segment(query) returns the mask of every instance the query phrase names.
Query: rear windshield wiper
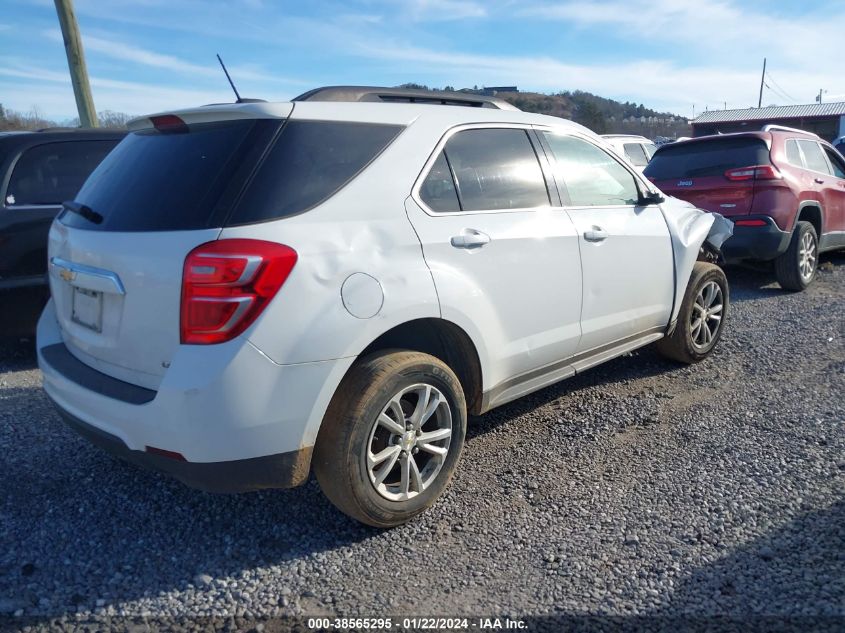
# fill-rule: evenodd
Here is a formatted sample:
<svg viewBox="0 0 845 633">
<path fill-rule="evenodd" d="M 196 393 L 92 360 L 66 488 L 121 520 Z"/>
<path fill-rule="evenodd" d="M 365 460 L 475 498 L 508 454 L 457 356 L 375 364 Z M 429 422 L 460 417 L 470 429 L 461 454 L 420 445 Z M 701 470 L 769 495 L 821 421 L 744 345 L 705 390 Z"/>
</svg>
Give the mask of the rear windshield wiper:
<svg viewBox="0 0 845 633">
<path fill-rule="evenodd" d="M 66 201 L 61 204 L 63 208 L 71 212 L 79 215 L 92 223 L 99 224 L 103 222 L 104 217 L 86 205 L 73 201 Z"/>
</svg>

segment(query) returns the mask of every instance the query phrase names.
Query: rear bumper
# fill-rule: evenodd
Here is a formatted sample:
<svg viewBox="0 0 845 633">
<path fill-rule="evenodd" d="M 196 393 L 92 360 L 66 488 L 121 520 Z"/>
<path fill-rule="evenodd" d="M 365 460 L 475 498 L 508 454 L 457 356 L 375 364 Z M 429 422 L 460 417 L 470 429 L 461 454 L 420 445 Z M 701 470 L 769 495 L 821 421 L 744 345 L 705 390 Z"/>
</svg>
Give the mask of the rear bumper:
<svg viewBox="0 0 845 633">
<path fill-rule="evenodd" d="M 155 391 L 126 383 L 99 372 L 78 360 L 64 345 L 53 304 L 49 302 L 39 322 L 37 347 L 44 388 L 66 421 L 94 443 L 128 460 L 172 475 L 187 484 L 204 490 L 225 492 L 294 486 L 306 481 L 312 450 L 326 407 L 353 358 L 292 365 L 278 365 L 243 338 L 216 346 L 179 346 L 160 384 Z M 185 461 L 161 455 L 161 451 L 180 454 Z"/>
<path fill-rule="evenodd" d="M 770 216 L 756 216 L 752 215 L 731 218 L 734 222 L 733 234 L 723 245 L 721 249 L 724 259 L 730 263 L 740 262 L 745 260 L 764 261 L 773 260 L 786 251 L 789 245 L 791 233 L 781 230 Z M 761 226 L 743 226 L 741 222 L 756 220 L 766 222 Z"/>
<path fill-rule="evenodd" d="M 149 452 L 131 449 L 119 438 L 80 420 L 54 402 L 57 410 L 68 425 L 93 444 L 115 456 L 142 467 L 169 475 L 191 487 L 209 492 L 220 493 L 235 493 L 270 488 L 287 488 L 300 485 L 308 479 L 312 447 L 283 453 L 253 458 L 220 462 L 198 463 L 184 461 Z"/>
</svg>

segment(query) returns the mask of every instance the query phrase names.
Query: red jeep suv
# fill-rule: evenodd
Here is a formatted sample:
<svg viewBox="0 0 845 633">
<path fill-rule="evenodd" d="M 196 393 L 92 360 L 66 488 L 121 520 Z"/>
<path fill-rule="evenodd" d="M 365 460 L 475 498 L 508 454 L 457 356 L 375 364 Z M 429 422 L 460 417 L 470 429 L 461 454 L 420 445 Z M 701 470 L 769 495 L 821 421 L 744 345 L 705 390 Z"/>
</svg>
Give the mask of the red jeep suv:
<svg viewBox="0 0 845 633">
<path fill-rule="evenodd" d="M 803 290 L 813 281 L 820 252 L 845 248 L 845 161 L 833 147 L 814 134 L 781 126 L 767 125 L 762 130 L 694 138 L 660 147 L 643 173 L 664 192 L 692 203 L 701 209 L 722 214 L 734 221 L 734 235 L 722 247 L 726 262 L 773 262 L 778 282 L 786 290 Z"/>
</svg>

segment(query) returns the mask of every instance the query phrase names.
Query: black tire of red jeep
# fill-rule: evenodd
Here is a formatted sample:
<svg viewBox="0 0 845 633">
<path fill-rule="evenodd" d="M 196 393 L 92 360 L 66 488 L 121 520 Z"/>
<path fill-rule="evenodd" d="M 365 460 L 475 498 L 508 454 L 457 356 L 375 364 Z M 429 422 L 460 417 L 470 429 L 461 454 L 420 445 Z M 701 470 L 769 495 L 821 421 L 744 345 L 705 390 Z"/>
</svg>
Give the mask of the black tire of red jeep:
<svg viewBox="0 0 845 633">
<path fill-rule="evenodd" d="M 794 230 L 788 248 L 784 253 L 774 260 L 774 267 L 777 280 L 780 286 L 785 290 L 798 292 L 807 288 L 812 282 L 816 275 L 818 260 L 818 236 L 814 226 L 808 221 L 798 221 Z M 811 237 L 814 247 L 812 273 L 807 277 L 801 274 L 801 255 L 802 243 L 808 233 Z"/>
<path fill-rule="evenodd" d="M 696 262 L 693 269 L 679 312 L 675 328 L 671 334 L 659 340 L 655 345 L 657 351 L 665 357 L 686 364 L 697 363 L 710 355 L 720 339 L 728 313 L 729 303 L 729 286 L 723 270 L 712 263 Z M 697 310 L 695 306 L 699 292 L 710 282 L 716 282 L 722 293 L 721 319 L 710 342 L 703 346 L 696 344 L 693 337 L 693 312 Z"/>
<path fill-rule="evenodd" d="M 342 512 L 365 524 L 381 528 L 389 528 L 405 523 L 431 506 L 446 488 L 457 466 L 465 437 L 467 418 L 465 398 L 459 380 L 447 365 L 435 357 L 415 351 L 388 350 L 373 354 L 356 362 L 341 383 L 328 408 L 316 441 L 312 464 L 317 479 L 326 497 Z M 452 433 L 447 453 L 440 471 L 426 489 L 407 500 L 396 501 L 383 498 L 370 480 L 365 458 L 371 431 L 376 420 L 391 398 L 404 388 L 419 383 L 432 385 L 444 395 L 451 411 Z"/>
</svg>

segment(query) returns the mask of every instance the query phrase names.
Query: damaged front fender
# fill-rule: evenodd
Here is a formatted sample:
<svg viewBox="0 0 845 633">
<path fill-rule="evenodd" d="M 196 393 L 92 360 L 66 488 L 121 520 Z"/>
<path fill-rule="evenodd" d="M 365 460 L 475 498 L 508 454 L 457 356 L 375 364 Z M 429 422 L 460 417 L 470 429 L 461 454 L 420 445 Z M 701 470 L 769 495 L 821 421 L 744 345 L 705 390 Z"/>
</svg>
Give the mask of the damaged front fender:
<svg viewBox="0 0 845 633">
<path fill-rule="evenodd" d="M 661 206 L 661 210 L 668 226 L 672 242 L 675 268 L 675 298 L 670 322 L 675 323 L 693 267 L 705 245 L 718 255 L 723 244 L 733 234 L 733 223 L 719 214 L 705 212 L 688 203 L 668 196 Z"/>
</svg>

